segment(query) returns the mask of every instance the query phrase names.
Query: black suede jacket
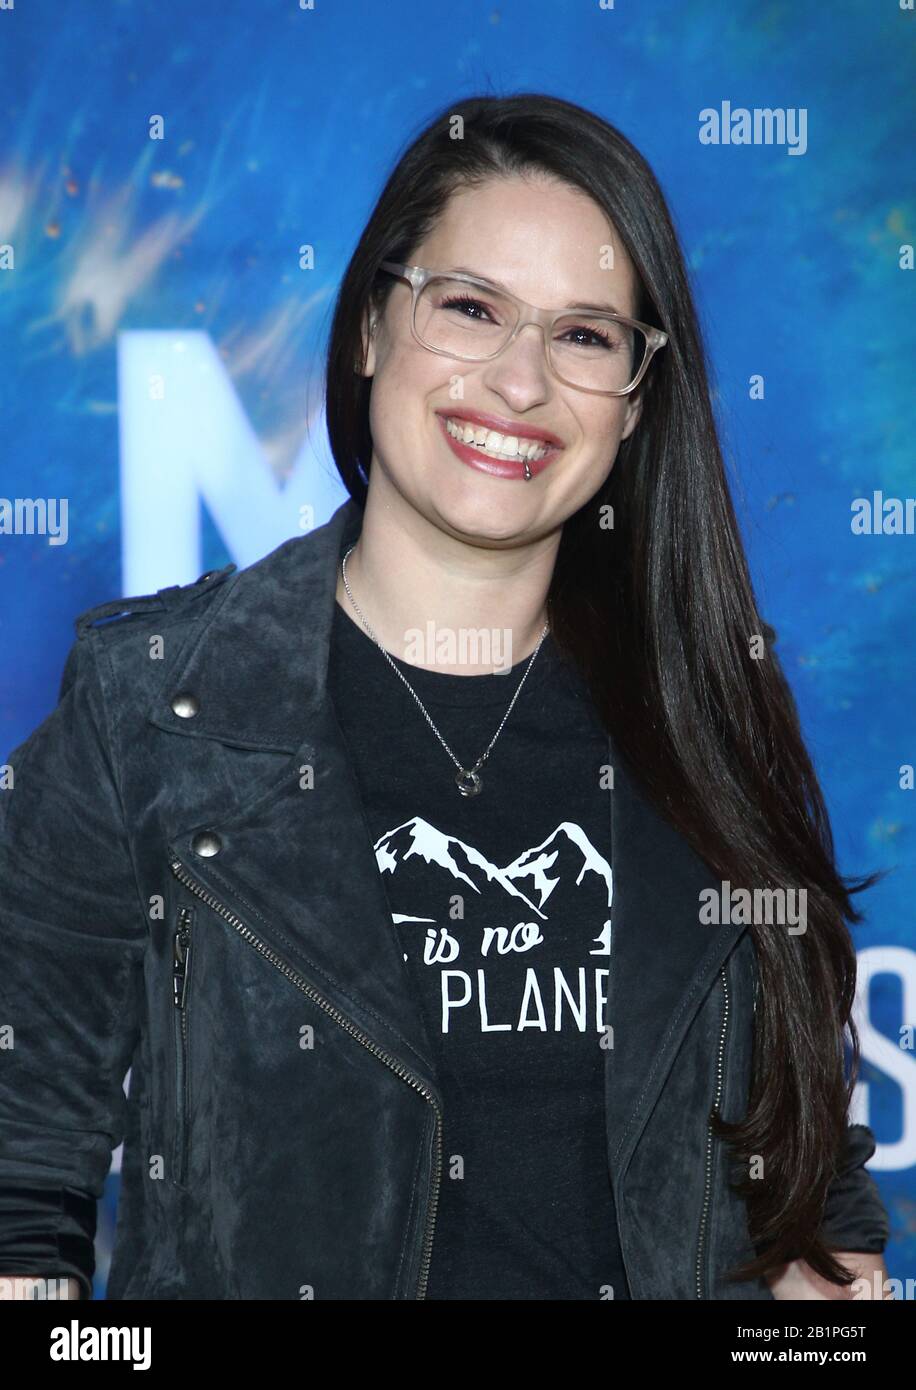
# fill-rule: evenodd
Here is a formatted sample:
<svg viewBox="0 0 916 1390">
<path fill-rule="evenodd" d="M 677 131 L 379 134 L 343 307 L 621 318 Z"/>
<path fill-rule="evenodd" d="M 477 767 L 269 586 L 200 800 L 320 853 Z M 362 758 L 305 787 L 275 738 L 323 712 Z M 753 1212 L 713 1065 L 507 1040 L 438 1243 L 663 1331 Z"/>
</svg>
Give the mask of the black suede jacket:
<svg viewBox="0 0 916 1390">
<path fill-rule="evenodd" d="M 437 1197 L 443 1177 L 441 1097 L 429 1045 L 401 955 L 326 680 L 339 554 L 360 533 L 361 509 L 347 501 L 326 524 L 240 572 L 231 565 L 188 586 L 100 605 L 78 618 L 56 709 L 10 757 L 15 785 L 0 793 L 0 1024 L 14 1041 L 0 1050 L 0 1271 L 73 1275 L 90 1294 L 95 1214 L 114 1148 L 124 1140 L 119 1216 L 107 1296 L 116 1299 L 422 1299 L 435 1250 Z M 634 1299 L 772 1299 L 766 1280 L 728 1285 L 724 1272 L 751 1254 L 745 1204 L 729 1188 L 726 1150 L 708 1129 L 712 1108 L 735 1120 L 747 1106 L 756 984 L 755 952 L 746 926 L 699 924 L 698 893 L 717 884 L 706 866 L 640 796 L 609 742 L 615 899 L 609 1006 L 615 1046 L 606 1050 L 607 1157 L 630 1293 Z M 888 1235 L 886 1212 L 864 1164 L 875 1149 L 870 1129 L 851 1124 L 823 1218 L 836 1248 L 882 1251 Z"/>
</svg>

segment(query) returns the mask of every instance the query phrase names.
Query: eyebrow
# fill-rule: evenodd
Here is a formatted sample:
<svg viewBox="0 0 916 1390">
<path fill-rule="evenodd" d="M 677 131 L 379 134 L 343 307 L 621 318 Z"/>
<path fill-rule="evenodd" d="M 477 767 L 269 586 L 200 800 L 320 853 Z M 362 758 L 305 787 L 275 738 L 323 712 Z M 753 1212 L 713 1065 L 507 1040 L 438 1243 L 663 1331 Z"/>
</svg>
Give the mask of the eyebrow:
<svg viewBox="0 0 916 1390">
<path fill-rule="evenodd" d="M 605 312 L 622 315 L 622 311 L 611 304 L 591 304 L 579 302 L 568 304 L 565 310 L 554 311 L 559 313 L 571 310 L 580 310 L 590 312 Z M 461 266 L 454 266 L 451 273 L 467 274 L 508 294 L 514 294 L 507 286 L 498 281 L 482 275 L 477 271 Z"/>
</svg>

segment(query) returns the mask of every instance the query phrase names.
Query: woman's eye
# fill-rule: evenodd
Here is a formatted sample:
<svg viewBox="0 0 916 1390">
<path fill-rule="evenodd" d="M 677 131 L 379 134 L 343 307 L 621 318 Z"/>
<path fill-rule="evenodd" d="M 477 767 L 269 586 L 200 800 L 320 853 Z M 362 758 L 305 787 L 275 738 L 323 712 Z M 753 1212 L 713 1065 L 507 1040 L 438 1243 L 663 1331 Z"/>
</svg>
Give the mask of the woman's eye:
<svg viewBox="0 0 916 1390">
<path fill-rule="evenodd" d="M 489 312 L 481 302 L 468 296 L 452 297 L 444 300 L 441 307 L 445 309 L 455 308 L 462 312 L 465 317 L 476 318 L 485 313 L 489 318 Z"/>
<path fill-rule="evenodd" d="M 568 329 L 564 335 L 565 340 L 571 341 L 574 346 L 597 347 L 604 349 L 615 350 L 619 345 L 612 337 L 610 333 L 601 330 L 582 326 Z"/>
</svg>

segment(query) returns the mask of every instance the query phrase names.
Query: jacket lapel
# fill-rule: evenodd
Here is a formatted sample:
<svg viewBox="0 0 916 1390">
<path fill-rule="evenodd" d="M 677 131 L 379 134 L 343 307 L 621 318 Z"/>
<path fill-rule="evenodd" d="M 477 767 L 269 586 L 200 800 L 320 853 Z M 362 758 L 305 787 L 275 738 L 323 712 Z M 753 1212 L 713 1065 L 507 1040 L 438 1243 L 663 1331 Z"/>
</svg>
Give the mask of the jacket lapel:
<svg viewBox="0 0 916 1390">
<path fill-rule="evenodd" d="M 737 924 L 708 925 L 700 922 L 700 891 L 712 888 L 718 897 L 722 882 L 644 797 L 610 739 L 610 750 L 615 779 L 611 810 L 614 890 L 611 969 L 608 1006 L 613 1042 L 606 1055 L 606 1114 L 609 1160 L 613 1177 L 621 1178 L 691 1022 L 721 966 L 747 927 Z"/>
<path fill-rule="evenodd" d="M 351 499 L 310 535 L 289 540 L 262 561 L 232 577 L 212 599 L 200 633 L 186 644 L 148 711 L 149 722 L 167 733 L 277 755 L 272 779 L 242 792 L 235 808 L 176 826 L 168 847 L 198 882 L 308 980 L 341 1013 L 437 1092 L 432 1049 L 397 940 L 348 754 L 326 689 L 339 556 L 359 535 L 363 512 Z M 621 1177 L 692 1017 L 744 927 L 701 925 L 698 892 L 720 882 L 642 795 L 610 738 L 608 755 L 616 777 L 610 805 L 614 891 L 608 1015 L 614 1042 L 605 1054 L 608 1150 L 612 1174 Z M 202 829 L 219 836 L 219 854 L 201 859 L 192 847 Z M 195 695 L 199 708 L 194 717 L 182 717 L 171 708 L 178 693 Z M 310 767 L 314 786 L 301 785 Z"/>
<path fill-rule="evenodd" d="M 397 942 L 356 783 L 326 685 L 339 553 L 360 534 L 361 510 L 349 501 L 321 528 L 290 541 L 225 584 L 196 640 L 188 642 L 148 711 L 149 722 L 171 734 L 277 755 L 268 781 L 240 791 L 236 806 L 213 813 L 211 788 L 201 789 L 200 808 L 206 819 L 176 825 L 168 848 L 197 882 L 299 973 L 334 1007 L 379 1046 L 436 1091 L 429 1040 Z M 219 853 L 200 858 L 193 846 L 201 830 L 219 836 Z M 178 715 L 171 706 L 177 693 L 193 694 L 200 708 L 191 718 Z M 233 764 L 244 777 L 246 760 Z"/>
</svg>

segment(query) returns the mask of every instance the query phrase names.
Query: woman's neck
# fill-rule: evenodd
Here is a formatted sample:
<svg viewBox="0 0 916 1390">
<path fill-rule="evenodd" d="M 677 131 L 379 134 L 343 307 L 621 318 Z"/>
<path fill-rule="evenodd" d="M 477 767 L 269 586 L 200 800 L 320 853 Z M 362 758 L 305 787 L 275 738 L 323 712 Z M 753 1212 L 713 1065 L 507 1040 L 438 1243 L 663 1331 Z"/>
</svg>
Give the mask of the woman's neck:
<svg viewBox="0 0 916 1390">
<path fill-rule="evenodd" d="M 382 647 L 404 662 L 447 674 L 474 675 L 508 670 L 535 650 L 547 620 L 546 601 L 560 533 L 523 546 L 486 546 L 467 543 L 434 525 L 398 496 L 397 504 L 376 505 L 370 488 L 359 539 L 346 562 L 346 574 L 352 596 Z M 337 600 L 348 616 L 363 626 L 338 571 Z"/>
</svg>

